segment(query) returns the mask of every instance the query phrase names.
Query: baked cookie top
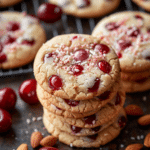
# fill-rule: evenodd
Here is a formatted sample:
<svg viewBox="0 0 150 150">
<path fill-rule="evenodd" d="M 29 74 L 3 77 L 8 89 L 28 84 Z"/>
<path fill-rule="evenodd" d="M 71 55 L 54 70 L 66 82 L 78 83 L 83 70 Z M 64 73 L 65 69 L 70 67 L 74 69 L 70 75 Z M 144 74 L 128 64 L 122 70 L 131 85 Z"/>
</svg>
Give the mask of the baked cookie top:
<svg viewBox="0 0 150 150">
<path fill-rule="evenodd" d="M 75 16 L 79 17 L 88 18 L 93 17 L 97 17 L 102 16 L 112 11 L 117 8 L 120 2 L 120 0 L 48 0 L 49 2 L 60 6 L 61 7 L 62 7 L 64 13 Z"/>
<path fill-rule="evenodd" d="M 55 37 L 48 41 L 41 47 L 36 56 L 34 63 L 34 74 L 37 81 L 40 86 L 50 94 L 66 99 L 80 100 L 81 99 L 88 99 L 92 98 L 101 94 L 111 87 L 117 80 L 120 76 L 120 71 L 118 58 L 113 49 L 104 42 L 103 41 L 89 35 L 77 34 L 67 34 L 65 35 L 60 35 Z"/>
<path fill-rule="evenodd" d="M 28 15 L 24 12 L 23 13 L 19 12 L 4 12 L 0 13 L 0 68 L 7 69 L 19 67 L 24 65 L 32 61 L 35 57 L 36 53 L 40 47 L 46 40 L 45 32 L 39 22 L 35 17 Z"/>
<path fill-rule="evenodd" d="M 0 7 L 6 7 L 14 5 L 22 1 L 23 0 L 0 0 Z"/>
<path fill-rule="evenodd" d="M 92 36 L 96 36 L 110 44 L 113 47 L 117 54 L 119 58 L 121 70 L 125 72 L 133 72 L 144 71 L 150 69 L 150 48 L 149 50 L 150 42 L 150 27 L 149 23 L 150 19 L 150 15 L 146 13 L 134 11 L 128 11 L 126 12 L 121 12 L 110 15 L 110 16 L 103 19 L 98 23 L 93 31 Z"/>
</svg>

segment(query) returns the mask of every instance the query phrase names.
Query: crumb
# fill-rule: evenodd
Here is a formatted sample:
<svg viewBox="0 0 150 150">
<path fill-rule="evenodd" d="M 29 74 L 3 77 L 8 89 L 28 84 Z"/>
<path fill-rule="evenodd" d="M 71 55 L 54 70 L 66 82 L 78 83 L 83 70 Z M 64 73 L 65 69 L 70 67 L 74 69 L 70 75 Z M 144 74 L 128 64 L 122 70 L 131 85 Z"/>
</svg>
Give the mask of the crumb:
<svg viewBox="0 0 150 150">
<path fill-rule="evenodd" d="M 28 119 L 26 120 L 27 124 L 30 124 L 31 123 L 30 119 Z"/>
</svg>

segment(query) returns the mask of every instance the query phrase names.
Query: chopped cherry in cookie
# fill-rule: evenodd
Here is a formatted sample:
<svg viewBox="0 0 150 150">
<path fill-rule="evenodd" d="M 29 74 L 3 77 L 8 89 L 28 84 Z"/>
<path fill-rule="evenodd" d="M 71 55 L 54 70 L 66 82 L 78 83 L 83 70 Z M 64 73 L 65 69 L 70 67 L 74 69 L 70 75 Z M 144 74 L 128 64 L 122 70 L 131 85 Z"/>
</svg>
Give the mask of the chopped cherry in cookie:
<svg viewBox="0 0 150 150">
<path fill-rule="evenodd" d="M 117 52 L 117 54 L 118 58 L 122 58 L 122 54 L 119 52 Z"/>
<path fill-rule="evenodd" d="M 71 129 L 73 132 L 74 133 L 79 133 L 82 129 L 82 128 L 71 125 Z"/>
<path fill-rule="evenodd" d="M 119 40 L 118 43 L 120 50 L 124 50 L 129 47 L 133 45 L 132 44 L 131 41 L 127 40 Z"/>
<path fill-rule="evenodd" d="M 83 119 L 85 123 L 91 125 L 95 124 L 96 120 L 96 115 L 94 113 L 93 115 L 85 117 Z"/>
<path fill-rule="evenodd" d="M 75 51 L 74 55 L 74 59 L 77 61 L 81 61 L 81 62 L 85 60 L 89 57 L 89 55 L 87 51 L 83 49 L 82 49 Z"/>
<path fill-rule="evenodd" d="M 30 46 L 34 45 L 35 41 L 34 39 L 32 40 L 23 40 L 21 44 L 28 45 Z"/>
<path fill-rule="evenodd" d="M 0 108 L 0 133 L 8 131 L 11 127 L 12 123 L 12 118 L 10 114 L 5 110 Z"/>
<path fill-rule="evenodd" d="M 127 120 L 125 116 L 120 116 L 118 120 L 118 123 L 121 129 L 122 128 L 126 125 Z"/>
<path fill-rule="evenodd" d="M 98 135 L 99 134 L 94 134 L 96 135 L 91 135 L 87 137 L 91 139 L 93 140 L 97 140 L 96 139 Z"/>
<path fill-rule="evenodd" d="M 9 21 L 11 22 L 8 22 L 7 26 L 6 24 L 6 29 L 9 31 L 15 31 L 20 29 L 20 24 L 19 23 L 14 21 Z"/>
<path fill-rule="evenodd" d="M 52 75 L 49 79 L 48 83 L 49 81 L 49 87 L 53 90 L 60 90 L 62 87 L 62 80 L 59 76 L 55 75 Z"/>
<path fill-rule="evenodd" d="M 4 88 L 0 89 L 0 108 L 7 110 L 12 110 L 15 106 L 17 98 L 15 91 L 13 89 L 6 87 L 8 88 Z"/>
<path fill-rule="evenodd" d="M 117 92 L 115 99 L 115 105 L 119 105 L 121 103 L 121 99 L 119 94 Z"/>
<path fill-rule="evenodd" d="M 94 128 L 91 128 L 92 131 L 97 132 L 100 130 L 101 126 L 98 126 Z"/>
<path fill-rule="evenodd" d="M 143 20 L 143 17 L 142 16 L 137 14 L 136 16 L 135 14 L 135 18 L 138 19 Z"/>
<path fill-rule="evenodd" d="M 105 100 L 109 98 L 111 92 L 109 91 L 105 91 L 105 92 L 98 96 L 97 96 L 100 100 L 101 101 Z"/>
<path fill-rule="evenodd" d="M 76 64 L 72 66 L 71 66 L 70 70 L 73 74 L 74 75 L 78 76 L 78 75 L 82 74 L 82 70 L 84 69 L 83 66 Z"/>
<path fill-rule="evenodd" d="M 0 54 L 2 52 L 3 48 L 3 46 L 1 42 L 0 43 Z"/>
<path fill-rule="evenodd" d="M 91 4 L 90 0 L 77 0 L 77 4 L 78 8 L 83 8 L 87 7 Z"/>
<path fill-rule="evenodd" d="M 52 147 L 43 147 L 38 150 L 59 150 L 59 149 Z"/>
<path fill-rule="evenodd" d="M 80 101 L 71 100 L 65 99 L 65 102 L 72 107 L 74 107 L 78 105 L 79 105 L 79 103 Z"/>
<path fill-rule="evenodd" d="M 98 66 L 100 70 L 101 70 L 105 73 L 110 73 L 111 69 L 111 67 L 109 63 L 103 60 L 102 60 L 98 62 Z"/>
<path fill-rule="evenodd" d="M 120 26 L 120 25 L 115 22 L 109 22 L 111 23 L 107 23 L 105 26 L 106 29 L 110 31 L 118 29 Z"/>
<path fill-rule="evenodd" d="M 5 38 L 4 43 L 5 45 L 10 44 L 16 41 L 16 38 L 13 37 L 9 35 Z"/>
<path fill-rule="evenodd" d="M 71 39 L 71 41 L 77 39 L 79 37 L 77 36 L 73 36 Z"/>
<path fill-rule="evenodd" d="M 97 44 L 94 46 L 94 50 L 98 50 L 99 52 L 103 54 L 107 54 L 110 50 L 108 46 L 104 44 Z"/>
<path fill-rule="evenodd" d="M 137 37 L 140 33 L 140 29 L 139 29 L 136 27 L 129 27 L 127 33 L 128 36 L 133 37 Z"/>
<path fill-rule="evenodd" d="M 0 63 L 4 63 L 7 59 L 7 57 L 4 53 L 0 53 Z"/>
<path fill-rule="evenodd" d="M 94 87 L 88 88 L 88 92 L 97 92 L 98 88 L 99 88 L 100 80 L 101 79 L 97 78 L 96 77 L 94 85 L 92 86 Z"/>
</svg>

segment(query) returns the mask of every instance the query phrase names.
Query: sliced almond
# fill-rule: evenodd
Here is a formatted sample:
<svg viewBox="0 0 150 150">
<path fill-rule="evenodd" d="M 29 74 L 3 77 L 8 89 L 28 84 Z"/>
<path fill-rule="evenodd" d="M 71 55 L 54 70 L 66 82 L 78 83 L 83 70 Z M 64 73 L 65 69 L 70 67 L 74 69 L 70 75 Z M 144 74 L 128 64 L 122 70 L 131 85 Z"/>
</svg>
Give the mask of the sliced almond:
<svg viewBox="0 0 150 150">
<path fill-rule="evenodd" d="M 146 115 L 145 115 L 141 117 L 138 119 L 138 123 L 142 126 L 145 126 L 150 125 L 150 114 Z"/>
<path fill-rule="evenodd" d="M 144 144 L 146 147 L 150 147 L 150 133 L 148 133 L 145 138 L 144 140 Z"/>
<path fill-rule="evenodd" d="M 127 146 L 125 150 L 141 150 L 141 149 L 143 146 L 143 144 L 137 143 L 135 144 L 131 144 Z"/>
<path fill-rule="evenodd" d="M 16 149 L 19 150 L 28 150 L 28 145 L 23 143 L 24 144 L 22 144 Z"/>
</svg>

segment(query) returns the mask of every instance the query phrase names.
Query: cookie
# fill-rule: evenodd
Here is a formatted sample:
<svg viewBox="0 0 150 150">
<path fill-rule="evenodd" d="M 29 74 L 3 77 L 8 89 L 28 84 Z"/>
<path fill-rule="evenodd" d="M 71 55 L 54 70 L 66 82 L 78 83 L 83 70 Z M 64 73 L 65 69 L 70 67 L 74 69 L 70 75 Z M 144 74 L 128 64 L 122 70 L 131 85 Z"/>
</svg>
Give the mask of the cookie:
<svg viewBox="0 0 150 150">
<path fill-rule="evenodd" d="M 40 86 L 50 94 L 65 99 L 80 100 L 84 100 L 92 98 L 101 94 L 108 90 L 117 80 L 120 76 L 120 68 L 118 58 L 114 51 L 111 47 L 101 40 L 92 36 L 83 34 L 66 34 L 64 35 L 60 35 L 53 38 L 45 43 L 39 50 L 36 56 L 34 63 L 34 74 L 37 81 Z"/>
<path fill-rule="evenodd" d="M 46 40 L 46 36 L 45 32 L 43 28 L 39 23 L 38 19 L 25 13 L 17 12 L 1 12 L 0 15 L 0 68 L 3 69 L 8 69 L 20 67 L 29 63 L 33 60 L 38 50 Z"/>
<path fill-rule="evenodd" d="M 66 132 L 62 131 L 55 126 L 49 121 L 45 115 L 43 117 L 43 122 L 45 126 L 48 131 L 48 132 L 57 137 L 58 137 L 59 141 L 66 144 L 71 146 L 71 147 L 75 146 L 76 147 L 101 147 L 99 146 L 104 145 L 116 138 L 119 134 L 121 130 L 125 125 L 127 120 L 125 114 L 119 116 L 118 120 L 114 123 L 100 132 L 94 135 L 88 136 L 87 137 L 83 136 L 78 136 L 72 135 Z M 122 111 L 124 111 L 123 109 Z"/>
<path fill-rule="evenodd" d="M 88 0 L 49 0 L 50 3 L 58 5 L 61 7 L 62 7 L 64 13 L 78 17 L 87 18 L 95 17 L 99 17 L 107 14 L 111 12 L 117 8 L 120 2 L 120 0 Z"/>
<path fill-rule="evenodd" d="M 113 14 L 101 20 L 96 26 L 93 31 L 92 35 L 95 36 L 99 37 L 100 39 L 102 38 L 113 47 L 117 54 L 119 58 L 121 70 L 123 72 L 128 72 L 133 73 L 145 71 L 150 69 L 150 48 L 149 50 L 150 42 L 150 25 L 149 27 L 150 15 L 148 14 L 143 12 L 133 11 L 127 11 L 125 12 L 121 12 Z"/>
<path fill-rule="evenodd" d="M 0 7 L 6 7 L 14 5 L 22 1 L 23 0 L 0 0 Z"/>
<path fill-rule="evenodd" d="M 149 11 L 150 11 L 150 1 L 148 0 L 131 0 L 134 2 L 140 7 L 141 7 L 146 10 Z"/>
</svg>

